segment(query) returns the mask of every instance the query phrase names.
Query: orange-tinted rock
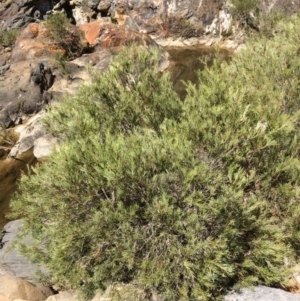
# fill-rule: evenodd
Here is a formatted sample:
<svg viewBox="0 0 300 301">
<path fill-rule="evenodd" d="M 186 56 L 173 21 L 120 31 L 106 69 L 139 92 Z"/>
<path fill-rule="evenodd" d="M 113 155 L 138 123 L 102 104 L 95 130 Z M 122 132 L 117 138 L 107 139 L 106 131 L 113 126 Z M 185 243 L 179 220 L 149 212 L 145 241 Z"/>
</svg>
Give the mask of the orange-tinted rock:
<svg viewBox="0 0 300 301">
<path fill-rule="evenodd" d="M 5 301 L 6 300 L 11 301 L 15 299 L 21 299 L 33 301 L 40 301 L 45 300 L 54 293 L 48 288 L 40 284 L 34 285 L 27 281 L 21 279 L 17 277 L 9 275 L 0 275 L 0 294 L 1 300 Z"/>
<path fill-rule="evenodd" d="M 80 28 L 85 34 L 85 38 L 91 46 L 99 46 L 104 48 L 115 47 L 119 47 L 123 45 L 128 45 L 134 43 L 141 45 L 152 45 L 156 44 L 148 35 L 135 31 L 129 28 L 111 23 L 103 23 L 96 21 L 91 23 L 87 23 L 80 26 Z"/>
<path fill-rule="evenodd" d="M 84 33 L 85 34 L 85 38 L 91 46 L 95 45 L 97 37 L 98 39 L 100 32 L 100 30 L 101 26 L 99 21 L 94 21 L 96 22 L 86 23 L 84 24 L 79 27 Z"/>
<path fill-rule="evenodd" d="M 121 27 L 113 24 L 106 24 L 101 30 L 101 32 L 99 38 L 99 45 L 103 47 L 118 47 L 124 45 L 129 45 L 135 43 L 139 45 L 154 45 L 156 44 L 148 35 L 137 32 L 131 29 L 125 27 Z"/>
<path fill-rule="evenodd" d="M 26 28 L 22 30 L 18 37 L 14 48 L 12 52 L 11 63 L 15 63 L 21 61 L 31 61 L 37 58 L 47 57 L 48 58 L 55 58 L 58 53 L 62 55 L 66 55 L 66 50 L 59 46 L 47 33 L 47 29 L 40 24 L 34 23 L 30 23 Z M 87 46 L 87 41 L 81 39 L 80 43 Z M 81 30 L 77 27 L 73 26 L 72 30 L 77 31 Z"/>
<path fill-rule="evenodd" d="M 55 57 L 57 53 L 65 54 L 65 50 L 57 46 L 46 33 L 46 29 L 39 24 L 33 23 L 27 26 L 20 34 L 17 39 L 15 46 L 12 52 L 11 63 L 15 63 L 21 61 L 31 61 L 37 58 L 46 57 Z"/>
<path fill-rule="evenodd" d="M 28 28 L 28 32 L 32 34 L 32 38 L 36 38 L 39 34 L 42 29 L 43 32 L 43 28 L 38 24 L 36 23 L 32 23 L 30 24 L 29 24 Z"/>
</svg>

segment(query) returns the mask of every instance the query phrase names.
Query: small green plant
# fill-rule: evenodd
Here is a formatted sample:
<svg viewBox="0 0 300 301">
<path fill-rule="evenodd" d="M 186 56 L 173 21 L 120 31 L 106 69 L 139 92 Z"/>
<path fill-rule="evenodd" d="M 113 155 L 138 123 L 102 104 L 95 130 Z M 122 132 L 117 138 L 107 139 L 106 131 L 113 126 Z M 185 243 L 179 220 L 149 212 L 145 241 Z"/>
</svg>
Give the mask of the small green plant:
<svg viewBox="0 0 300 301">
<path fill-rule="evenodd" d="M 48 34 L 54 41 L 57 45 L 63 48 L 66 52 L 66 57 L 71 58 L 79 56 L 82 52 L 84 48 L 82 41 L 82 37 L 83 33 L 79 29 L 74 26 L 72 26 L 70 22 L 64 13 L 57 13 L 48 17 L 44 24 L 47 30 Z"/>
<path fill-rule="evenodd" d="M 17 38 L 19 32 L 18 29 L 8 29 L 1 32 L 0 33 L 0 45 L 4 47 L 13 47 Z"/>
<path fill-rule="evenodd" d="M 118 24 L 118 20 L 116 18 L 110 17 L 110 19 L 111 23 L 116 24 Z"/>
</svg>

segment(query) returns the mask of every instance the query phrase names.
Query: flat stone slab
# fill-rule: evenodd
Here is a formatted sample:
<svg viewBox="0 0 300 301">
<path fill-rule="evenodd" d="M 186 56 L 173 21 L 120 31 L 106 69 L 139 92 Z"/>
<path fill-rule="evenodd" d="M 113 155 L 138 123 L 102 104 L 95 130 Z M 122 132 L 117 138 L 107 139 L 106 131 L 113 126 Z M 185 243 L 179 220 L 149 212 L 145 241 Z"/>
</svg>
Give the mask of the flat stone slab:
<svg viewBox="0 0 300 301">
<path fill-rule="evenodd" d="M 18 231 L 22 224 L 22 220 L 17 220 L 9 222 L 5 225 L 4 230 L 7 232 L 2 239 L 2 242 L 5 242 L 2 249 L 0 249 L 0 276 L 5 274 L 16 276 L 18 277 L 37 284 L 39 280 L 36 272 L 40 271 L 47 274 L 46 270 L 42 266 L 32 263 L 27 259 L 18 251 L 16 247 L 11 247 L 13 241 L 17 238 Z M 24 238 L 25 243 L 28 239 L 29 238 Z"/>
<path fill-rule="evenodd" d="M 280 289 L 273 288 L 262 286 L 258 286 L 252 289 L 248 288 L 241 289 L 243 290 L 239 293 L 235 292 L 234 293 L 230 293 L 226 295 L 224 300 L 227 301 L 300 301 L 300 294 L 293 294 Z"/>
</svg>

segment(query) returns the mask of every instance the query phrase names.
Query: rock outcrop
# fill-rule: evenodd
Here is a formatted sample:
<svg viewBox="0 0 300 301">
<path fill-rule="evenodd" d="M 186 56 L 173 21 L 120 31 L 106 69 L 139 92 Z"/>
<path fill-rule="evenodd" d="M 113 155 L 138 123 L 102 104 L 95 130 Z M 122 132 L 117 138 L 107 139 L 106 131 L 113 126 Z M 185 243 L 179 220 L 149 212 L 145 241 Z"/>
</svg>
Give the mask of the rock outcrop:
<svg viewBox="0 0 300 301">
<path fill-rule="evenodd" d="M 2 21 L 2 28 L 21 28 L 32 22 L 37 22 L 58 11 L 65 11 L 68 16 L 75 24 L 79 25 L 97 20 L 106 19 L 115 20 L 118 24 L 127 26 L 133 30 L 164 37 L 198 37 L 206 35 L 219 35 L 229 30 L 231 26 L 230 1 L 214 0 L 102 0 L 16 0 L 14 1 L 7 1 L 0 6 L 0 21 Z M 266 0 L 262 3 L 261 9 L 268 12 L 272 9 L 284 9 L 292 13 L 298 10 L 300 6 L 299 1 L 277 0 L 272 1 Z"/>
<path fill-rule="evenodd" d="M 107 68 L 112 55 L 108 48 L 114 48 L 114 53 L 122 48 L 122 45 L 128 45 L 133 43 L 145 46 L 153 45 L 157 45 L 147 34 L 140 33 L 128 28 L 105 22 L 96 21 L 94 22 L 85 24 L 75 30 L 82 30 L 84 34 L 83 41 L 88 41 L 91 48 L 79 58 L 75 61 L 68 62 L 63 59 L 61 61 L 57 58 L 57 54 L 63 54 L 64 50 L 56 46 L 54 42 L 45 32 L 45 28 L 38 24 L 30 24 L 22 30 L 16 42 L 16 45 L 12 51 L 9 61 L 9 69 L 4 69 L 7 71 L 0 78 L 0 126 L 5 128 L 12 127 L 23 122 L 29 115 L 34 114 L 40 111 L 52 100 L 54 91 L 67 79 L 67 81 L 64 85 L 63 91 L 68 91 L 72 90 L 72 86 L 80 77 L 79 73 L 84 74 L 83 81 L 88 78 L 87 72 L 82 70 L 90 63 L 94 68 L 102 70 Z M 8 87 L 13 87 L 13 89 L 8 89 Z M 52 90 L 49 89 L 53 86 Z"/>
<path fill-rule="evenodd" d="M 21 220 L 16 220 L 11 222 L 6 225 L 1 236 L 0 245 L 0 301 L 10 301 L 18 299 L 34 301 L 43 301 L 55 293 L 50 288 L 39 283 L 38 282 L 37 271 L 42 271 L 47 274 L 47 271 L 38 265 L 30 263 L 24 256 L 20 254 L 18 250 L 13 246 L 13 242 L 18 234 L 18 231 L 22 223 Z M 23 238 L 24 244 L 29 239 Z"/>
<path fill-rule="evenodd" d="M 19 67 L 23 65 L 21 64 L 12 66 L 11 71 L 12 77 L 7 77 L 0 83 L 0 103 L 1 107 L 0 114 L 0 125 L 2 128 L 6 128 L 21 124 L 28 115 L 36 113 L 42 109 L 51 99 L 51 94 L 46 91 L 53 85 L 54 77 L 50 68 L 46 66 L 41 61 L 33 67 L 29 66 L 23 69 L 21 74 Z M 13 86 L 13 89 L 8 89 L 9 86 Z"/>
</svg>

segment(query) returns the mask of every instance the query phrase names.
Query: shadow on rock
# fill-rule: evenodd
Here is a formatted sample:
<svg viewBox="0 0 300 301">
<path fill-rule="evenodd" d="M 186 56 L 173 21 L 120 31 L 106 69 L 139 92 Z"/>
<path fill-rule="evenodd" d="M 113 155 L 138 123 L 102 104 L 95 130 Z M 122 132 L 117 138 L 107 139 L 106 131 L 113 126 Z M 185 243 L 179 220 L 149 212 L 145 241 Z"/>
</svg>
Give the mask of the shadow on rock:
<svg viewBox="0 0 300 301">
<path fill-rule="evenodd" d="M 9 128 L 21 123 L 27 116 L 38 112 L 51 100 L 52 96 L 47 90 L 53 85 L 55 77 L 52 73 L 51 68 L 46 66 L 40 61 L 36 66 L 30 69 L 30 75 L 28 80 L 22 83 L 22 80 L 20 86 L 12 91 L 4 87 L 2 91 L 0 89 L 0 104 L 2 108 L 0 112 L 0 126 L 4 128 Z"/>
</svg>

